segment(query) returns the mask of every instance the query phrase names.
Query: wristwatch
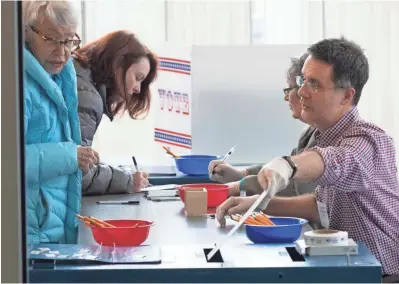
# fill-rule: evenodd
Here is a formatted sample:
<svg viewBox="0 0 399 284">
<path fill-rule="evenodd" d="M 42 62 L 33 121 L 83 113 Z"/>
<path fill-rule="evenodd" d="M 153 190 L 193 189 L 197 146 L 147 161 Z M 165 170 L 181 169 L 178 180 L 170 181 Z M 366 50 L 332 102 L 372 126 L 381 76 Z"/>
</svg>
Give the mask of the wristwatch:
<svg viewBox="0 0 399 284">
<path fill-rule="evenodd" d="M 283 156 L 282 158 L 287 161 L 287 162 L 292 169 L 292 173 L 290 177 L 289 178 L 289 179 L 293 178 L 297 170 L 297 165 L 292 161 L 291 157 L 287 156 Z"/>
</svg>

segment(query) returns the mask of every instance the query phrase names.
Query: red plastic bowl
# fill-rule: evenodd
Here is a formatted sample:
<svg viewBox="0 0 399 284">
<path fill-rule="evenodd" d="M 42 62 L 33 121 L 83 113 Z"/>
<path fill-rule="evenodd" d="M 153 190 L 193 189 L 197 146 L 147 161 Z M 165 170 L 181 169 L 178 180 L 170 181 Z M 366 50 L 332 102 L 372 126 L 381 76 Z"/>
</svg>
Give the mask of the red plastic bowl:
<svg viewBox="0 0 399 284">
<path fill-rule="evenodd" d="M 197 188 L 205 188 L 207 191 L 207 199 L 208 207 L 212 208 L 221 205 L 228 197 L 229 190 L 229 186 L 222 184 L 186 184 L 178 187 L 180 199 L 184 202 L 185 197 L 184 190 L 188 188 L 188 189 Z"/>
<path fill-rule="evenodd" d="M 150 228 L 153 224 L 153 222 L 142 220 L 105 220 L 103 221 L 115 226 L 115 228 L 101 228 L 92 226 L 91 228 L 95 241 L 99 244 L 106 246 L 139 246 L 147 239 L 149 234 Z M 137 223 L 139 227 L 135 227 Z"/>
</svg>

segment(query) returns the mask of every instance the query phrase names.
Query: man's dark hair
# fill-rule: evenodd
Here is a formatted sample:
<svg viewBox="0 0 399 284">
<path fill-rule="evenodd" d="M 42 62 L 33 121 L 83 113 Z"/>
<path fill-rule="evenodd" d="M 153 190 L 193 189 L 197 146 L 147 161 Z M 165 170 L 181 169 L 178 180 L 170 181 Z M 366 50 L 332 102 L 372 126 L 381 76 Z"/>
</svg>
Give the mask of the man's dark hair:
<svg viewBox="0 0 399 284">
<path fill-rule="evenodd" d="M 333 66 L 333 76 L 332 80 L 335 84 L 336 87 L 349 88 L 354 88 L 356 92 L 352 104 L 357 105 L 360 99 L 361 93 L 364 86 L 368 80 L 369 76 L 369 66 L 367 58 L 360 46 L 353 42 L 342 37 L 340 38 L 324 39 L 310 46 L 308 49 L 309 54 L 314 58 L 325 62 Z"/>
</svg>

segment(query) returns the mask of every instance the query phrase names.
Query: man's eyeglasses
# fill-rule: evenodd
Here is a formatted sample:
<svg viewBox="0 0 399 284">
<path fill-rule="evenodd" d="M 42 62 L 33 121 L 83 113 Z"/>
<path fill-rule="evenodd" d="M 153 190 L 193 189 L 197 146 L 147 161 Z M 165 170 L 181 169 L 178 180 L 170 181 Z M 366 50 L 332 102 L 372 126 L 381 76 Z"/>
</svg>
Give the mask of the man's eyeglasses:
<svg viewBox="0 0 399 284">
<path fill-rule="evenodd" d="M 343 89 L 348 87 L 336 86 L 327 88 L 325 87 L 321 87 L 319 83 L 317 82 L 308 81 L 302 76 L 297 76 L 296 79 L 296 83 L 299 87 L 300 88 L 304 86 L 304 85 L 309 88 L 312 93 L 315 93 L 321 90 L 321 89 L 326 90 Z"/>
<path fill-rule="evenodd" d="M 49 47 L 50 48 L 56 48 L 60 45 L 65 45 L 66 48 L 70 51 L 72 51 L 78 49 L 81 42 L 80 37 L 76 33 L 75 36 L 78 39 L 70 39 L 62 41 L 60 40 L 55 39 L 51 37 L 46 36 L 36 28 L 34 26 L 30 26 L 31 30 L 40 36 L 43 40 Z"/>
<path fill-rule="evenodd" d="M 297 76 L 296 78 L 296 82 L 297 84 L 300 88 L 304 86 L 304 85 L 310 89 L 311 91 L 311 92 L 315 93 L 319 91 L 320 87 L 318 83 L 314 82 L 306 81 L 304 77 L 302 76 Z"/>
</svg>

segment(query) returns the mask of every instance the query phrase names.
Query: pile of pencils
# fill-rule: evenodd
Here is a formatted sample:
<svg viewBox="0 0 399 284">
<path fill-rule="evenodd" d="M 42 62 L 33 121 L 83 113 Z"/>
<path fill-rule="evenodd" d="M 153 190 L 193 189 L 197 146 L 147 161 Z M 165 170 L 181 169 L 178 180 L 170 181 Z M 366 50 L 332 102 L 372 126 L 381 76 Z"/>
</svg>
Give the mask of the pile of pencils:
<svg viewBox="0 0 399 284">
<path fill-rule="evenodd" d="M 271 221 L 267 215 L 262 212 L 253 212 L 252 215 L 247 218 L 244 222 L 244 224 L 252 225 L 271 226 L 275 226 L 275 224 Z M 239 221 L 242 217 L 242 215 L 238 214 L 236 214 L 230 217 L 235 221 Z"/>
<path fill-rule="evenodd" d="M 77 215 L 77 218 L 83 221 L 84 221 L 85 225 L 90 227 L 93 226 L 103 228 L 113 228 L 116 227 L 108 223 L 94 217 L 90 216 L 91 217 L 85 216 Z"/>
</svg>

